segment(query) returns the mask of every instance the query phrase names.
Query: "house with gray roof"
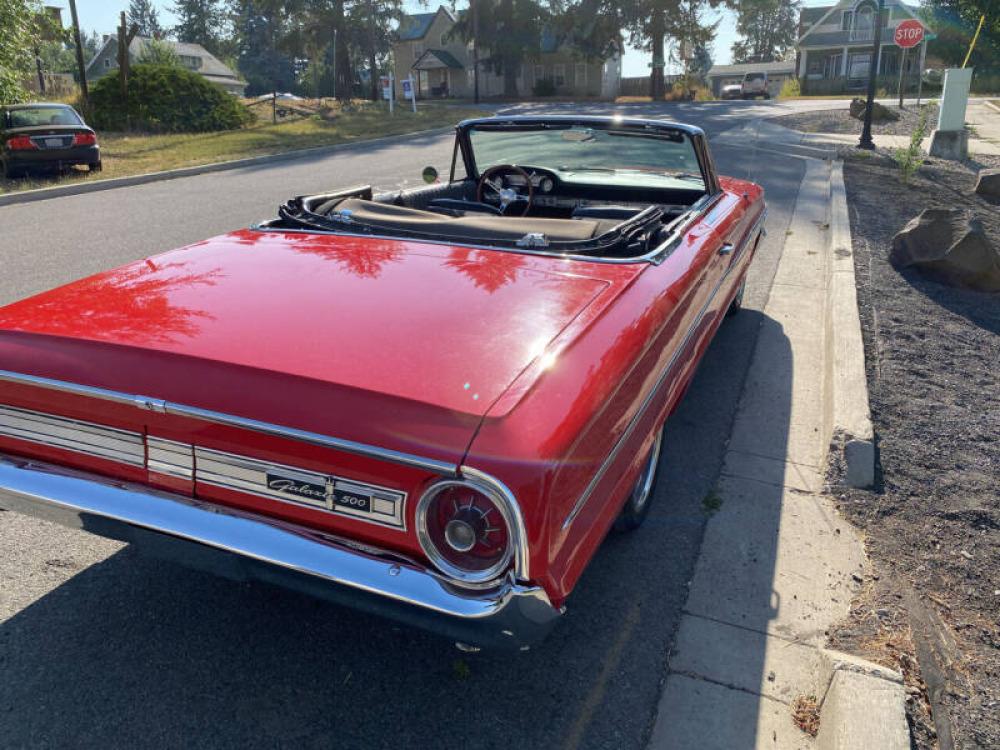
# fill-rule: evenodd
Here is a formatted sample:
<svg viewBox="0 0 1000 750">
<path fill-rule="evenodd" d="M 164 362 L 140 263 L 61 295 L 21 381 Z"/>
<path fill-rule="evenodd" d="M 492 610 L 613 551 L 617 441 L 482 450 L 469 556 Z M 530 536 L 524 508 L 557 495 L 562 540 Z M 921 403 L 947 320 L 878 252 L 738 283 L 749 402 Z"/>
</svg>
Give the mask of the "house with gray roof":
<svg viewBox="0 0 1000 750">
<path fill-rule="evenodd" d="M 404 15 L 397 32 L 393 47 L 393 59 L 397 96 L 401 93 L 401 81 L 412 75 L 419 98 L 438 97 L 472 98 L 475 86 L 473 45 L 451 33 L 459 18 L 452 10 L 443 5 L 433 12 Z M 578 56 L 549 30 L 544 30 L 539 53 L 523 61 L 516 80 L 519 95 L 528 97 L 541 81 L 550 82 L 557 96 L 614 98 L 618 93 L 621 77 L 621 45 L 604 61 L 586 60 Z M 481 63 L 479 73 L 480 96 L 488 98 L 503 96 L 504 80 Z M 489 57 L 489 50 L 481 46 L 479 53 L 480 62 Z"/>
<path fill-rule="evenodd" d="M 876 0 L 842 0 L 836 4 L 802 9 L 800 16 L 797 62 L 797 72 L 804 94 L 830 94 L 864 90 L 868 82 L 870 67 L 874 61 L 879 76 L 886 78 L 878 85 L 894 90 L 902 64 L 906 76 L 915 76 L 924 66 L 926 43 L 905 54 L 894 42 L 895 28 L 905 20 L 919 20 L 913 8 L 897 0 L 885 0 L 882 17 L 876 21 L 877 5 Z M 875 24 L 881 24 L 881 41 L 878 59 L 873 61 Z"/>
<path fill-rule="evenodd" d="M 182 66 L 199 74 L 207 80 L 220 86 L 230 93 L 239 96 L 243 95 L 247 83 L 228 67 L 199 44 L 166 40 L 160 42 L 171 47 L 177 55 Z M 102 46 L 86 68 L 87 81 L 94 81 L 118 69 L 118 41 L 114 35 L 106 35 Z M 146 46 L 152 42 L 150 38 L 136 36 L 129 46 L 129 60 L 133 64 L 139 60 Z"/>
</svg>

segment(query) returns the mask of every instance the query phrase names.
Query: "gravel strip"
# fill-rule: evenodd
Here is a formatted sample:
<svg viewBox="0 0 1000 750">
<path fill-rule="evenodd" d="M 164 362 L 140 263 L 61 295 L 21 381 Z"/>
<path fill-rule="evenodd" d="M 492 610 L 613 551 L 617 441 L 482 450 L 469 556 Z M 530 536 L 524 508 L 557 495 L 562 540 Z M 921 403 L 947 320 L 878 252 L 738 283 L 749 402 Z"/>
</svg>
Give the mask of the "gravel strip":
<svg viewBox="0 0 1000 750">
<path fill-rule="evenodd" d="M 914 270 L 897 271 L 887 262 L 892 236 L 925 207 L 958 207 L 974 211 L 995 243 L 1000 243 L 1000 212 L 972 193 L 977 166 L 1000 166 L 1000 158 L 987 158 L 987 164 L 935 162 L 922 167 L 908 186 L 901 183 L 892 160 L 883 153 L 847 159 L 845 169 L 872 414 L 879 450 L 877 485 L 874 491 L 835 489 L 842 512 L 863 530 L 874 570 L 848 619 L 829 634 L 832 645 L 900 669 L 907 678 L 908 710 L 916 748 L 946 747 L 950 733 L 956 747 L 1000 747 L 1000 391 L 1000 296 L 952 289 L 927 280 Z"/>
<path fill-rule="evenodd" d="M 799 113 L 773 118 L 773 123 L 802 132 L 860 134 L 864 123 L 851 117 L 848 109 L 838 109 Z M 888 105 L 890 109 L 900 115 L 900 120 L 881 123 L 873 123 L 872 130 L 873 134 L 900 135 L 910 135 L 918 124 L 920 111 L 916 106 L 910 105 L 901 110 L 894 105 Z M 928 134 L 937 120 L 939 107 L 935 104 L 926 105 L 928 119 Z"/>
</svg>

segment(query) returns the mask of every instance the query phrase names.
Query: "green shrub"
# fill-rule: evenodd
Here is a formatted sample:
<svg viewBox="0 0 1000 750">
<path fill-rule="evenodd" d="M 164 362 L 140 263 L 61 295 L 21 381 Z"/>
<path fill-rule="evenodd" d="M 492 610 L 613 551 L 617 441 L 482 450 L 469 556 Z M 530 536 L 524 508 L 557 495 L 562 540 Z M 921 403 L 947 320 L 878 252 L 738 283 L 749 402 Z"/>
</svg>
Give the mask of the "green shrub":
<svg viewBox="0 0 1000 750">
<path fill-rule="evenodd" d="M 794 77 L 785 80 L 783 83 L 779 93 L 778 98 L 789 98 L 802 96 L 800 79 Z"/>
<path fill-rule="evenodd" d="M 921 109 L 917 125 L 912 134 L 908 148 L 899 148 L 894 152 L 893 157 L 900 169 L 900 178 L 903 183 L 908 183 L 916 171 L 923 163 L 922 143 L 926 135 L 929 107 L 925 105 Z"/>
<path fill-rule="evenodd" d="M 534 84 L 532 91 L 535 96 L 552 96 L 556 94 L 556 87 L 555 82 L 551 79 L 539 79 Z"/>
<path fill-rule="evenodd" d="M 234 97 L 196 73 L 174 66 L 136 64 L 130 69 L 127 111 L 122 99 L 119 77 L 114 74 L 107 75 L 95 83 L 91 90 L 92 122 L 98 129 L 123 130 L 133 129 L 148 132 L 198 132 L 228 130 L 242 127 L 253 121 L 254 115 Z"/>
</svg>

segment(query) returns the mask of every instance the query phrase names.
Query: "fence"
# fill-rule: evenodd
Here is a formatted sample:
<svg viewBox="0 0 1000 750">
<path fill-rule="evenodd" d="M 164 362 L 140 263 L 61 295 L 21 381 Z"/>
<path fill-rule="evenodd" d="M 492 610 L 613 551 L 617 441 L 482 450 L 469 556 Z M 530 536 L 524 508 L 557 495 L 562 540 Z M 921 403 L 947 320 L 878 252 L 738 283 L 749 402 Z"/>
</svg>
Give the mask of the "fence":
<svg viewBox="0 0 1000 750">
<path fill-rule="evenodd" d="M 68 73 L 55 73 L 47 72 L 43 74 L 45 82 L 45 90 L 46 96 L 60 98 L 72 96 L 79 92 L 73 75 Z M 24 86 L 30 91 L 36 93 L 41 93 L 37 74 L 23 81 Z"/>
<path fill-rule="evenodd" d="M 620 79 L 619 96 L 649 96 L 650 90 L 650 80 L 649 76 L 642 76 L 640 77 L 624 77 Z M 681 76 L 677 75 L 667 75 L 665 78 L 665 85 L 668 90 Z"/>
</svg>

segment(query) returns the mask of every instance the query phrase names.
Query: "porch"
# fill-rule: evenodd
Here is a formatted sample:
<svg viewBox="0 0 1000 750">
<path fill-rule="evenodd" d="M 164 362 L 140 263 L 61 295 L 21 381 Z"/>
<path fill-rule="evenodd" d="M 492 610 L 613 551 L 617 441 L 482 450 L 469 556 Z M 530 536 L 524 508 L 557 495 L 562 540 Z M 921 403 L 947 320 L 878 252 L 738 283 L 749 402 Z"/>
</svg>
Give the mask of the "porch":
<svg viewBox="0 0 1000 750">
<path fill-rule="evenodd" d="M 464 66 L 451 54 L 445 50 L 429 49 L 422 54 L 414 63 L 411 68 L 416 87 L 417 98 L 446 97 L 460 95 L 464 90 Z"/>
<path fill-rule="evenodd" d="M 845 46 L 836 48 L 816 49 L 801 48 L 798 72 L 801 81 L 803 94 L 818 95 L 862 91 L 867 87 L 873 51 L 872 46 L 858 47 Z M 923 69 L 924 47 L 905 51 L 891 43 L 880 47 L 878 66 L 878 86 L 892 91 L 897 88 L 901 64 L 903 66 L 905 81 L 916 82 L 919 72 Z"/>
</svg>

